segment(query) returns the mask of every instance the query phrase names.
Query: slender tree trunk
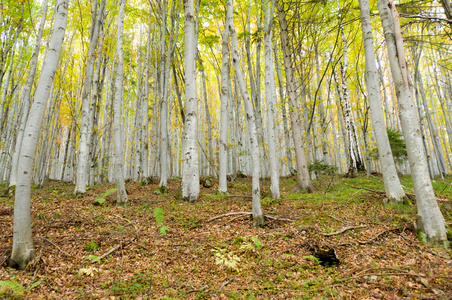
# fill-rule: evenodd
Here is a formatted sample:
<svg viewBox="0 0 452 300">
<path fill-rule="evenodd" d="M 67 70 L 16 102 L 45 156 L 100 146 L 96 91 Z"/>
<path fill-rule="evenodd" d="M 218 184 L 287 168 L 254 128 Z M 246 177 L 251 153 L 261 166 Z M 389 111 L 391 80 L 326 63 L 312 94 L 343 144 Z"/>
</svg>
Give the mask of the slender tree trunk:
<svg viewBox="0 0 452 300">
<path fill-rule="evenodd" d="M 275 126 L 276 112 L 276 92 L 274 71 L 272 54 L 273 50 L 271 33 L 272 27 L 273 14 L 274 8 L 273 10 L 272 0 L 268 0 L 266 4 L 265 17 L 265 33 L 264 37 L 265 59 L 265 74 L 266 92 L 267 114 L 267 124 L 268 142 L 269 154 L 270 168 L 271 184 L 270 189 L 272 193 L 272 197 L 275 199 L 280 197 L 279 182 L 278 150 L 278 145 L 276 139 L 277 126 Z"/>
<path fill-rule="evenodd" d="M 197 139 L 198 121 L 198 108 L 196 86 L 196 63 L 195 59 L 197 42 L 196 41 L 194 7 L 194 0 L 184 0 L 185 28 L 184 27 L 185 37 L 185 104 L 186 118 L 183 141 L 183 158 L 182 197 L 185 201 L 193 202 L 197 201 L 199 194 L 199 164 Z"/>
<path fill-rule="evenodd" d="M 260 167 L 259 156 L 259 151 L 253 107 L 245 85 L 245 83 L 240 66 L 237 41 L 237 34 L 234 27 L 233 12 L 233 0 L 227 0 L 227 21 L 231 35 L 232 47 L 232 61 L 240 91 L 244 101 L 250 145 L 249 145 L 251 153 L 252 163 L 252 204 L 253 226 L 263 226 L 265 223 L 264 217 L 261 209 L 260 190 L 259 180 L 260 176 L 259 167 Z"/>
<path fill-rule="evenodd" d="M 47 8 L 48 0 L 44 0 L 42 4 L 42 15 L 38 32 L 36 39 L 36 44 L 31 58 L 29 70 L 26 82 L 22 89 L 20 101 L 20 104 L 22 108 L 21 111 L 19 125 L 15 147 L 12 158 L 12 162 L 10 182 L 9 186 L 16 186 L 17 170 L 18 162 L 26 123 L 28 118 L 29 110 L 31 102 L 30 99 L 31 91 L 36 73 L 40 47 L 47 14 Z"/>
<path fill-rule="evenodd" d="M 114 124 L 115 154 L 114 152 L 115 160 L 115 173 L 117 188 L 117 204 L 119 205 L 126 206 L 128 199 L 124 179 L 124 142 L 122 137 L 121 114 L 122 109 L 123 87 L 124 78 L 123 71 L 123 39 L 124 17 L 126 0 L 119 0 L 119 4 L 116 46 L 116 57 L 117 61 L 116 66 L 115 93 L 114 104 Z"/>
<path fill-rule="evenodd" d="M 229 91 L 230 80 L 229 75 L 229 54 L 228 50 L 229 30 L 228 18 L 226 18 L 224 31 L 222 34 L 222 59 L 221 80 L 220 99 L 221 103 L 220 114 L 220 136 L 219 169 L 219 192 L 223 193 L 227 193 L 227 179 L 228 147 L 228 117 Z M 229 123 L 233 126 L 233 122 Z"/>
<path fill-rule="evenodd" d="M 341 100 L 342 110 L 344 115 L 345 121 L 346 136 L 348 141 L 349 151 L 348 150 L 349 160 L 349 169 L 347 175 L 353 177 L 356 171 L 361 171 L 365 170 L 365 166 L 359 147 L 355 124 L 349 98 L 348 76 L 347 72 L 348 66 L 348 42 L 345 35 L 341 9 L 337 0 L 339 12 L 338 19 L 339 17 L 339 27 L 342 39 L 343 47 L 343 59 L 341 67 L 342 86 Z"/>
<path fill-rule="evenodd" d="M 379 11 L 384 31 L 393 78 L 396 89 L 399 104 L 400 118 L 407 149 L 408 158 L 413 181 L 418 211 L 417 218 L 417 226 L 425 235 L 427 242 L 440 245 L 447 247 L 447 238 L 444 219 L 436 201 L 432 185 L 427 171 L 428 169 L 426 157 L 422 147 L 422 140 L 421 131 L 413 97 L 413 88 L 409 80 L 402 35 L 397 12 L 396 12 L 394 3 L 390 0 L 389 3 L 385 0 L 378 0 Z"/>
<path fill-rule="evenodd" d="M 13 241 L 12 252 L 10 262 L 10 266 L 17 266 L 21 269 L 25 269 L 29 261 L 33 259 L 36 255 L 33 243 L 31 225 L 30 211 L 31 185 L 31 179 L 34 159 L 36 154 L 37 144 L 40 133 L 42 122 L 54 75 L 58 66 L 64 38 L 68 15 L 68 8 L 69 4 L 67 0 L 57 0 L 55 8 L 56 12 L 55 15 L 54 30 L 49 45 L 49 51 L 45 60 L 35 94 L 35 99 L 32 105 L 25 129 L 23 143 L 21 148 L 18 169 L 18 174 L 15 198 L 14 210 Z"/>
<path fill-rule="evenodd" d="M 278 0 L 276 3 L 278 10 L 278 15 L 280 23 L 281 36 L 281 44 L 284 56 L 284 65 L 286 73 L 286 82 L 290 106 L 289 112 L 292 128 L 292 134 L 296 156 L 297 174 L 297 183 L 296 190 L 300 192 L 303 188 L 309 193 L 314 192 L 314 187 L 309 176 L 309 173 L 304 149 L 302 128 L 299 110 L 299 105 L 297 100 L 295 84 L 295 79 L 293 73 L 291 57 L 292 53 L 290 49 L 287 28 L 286 16 L 283 5 Z"/>
</svg>

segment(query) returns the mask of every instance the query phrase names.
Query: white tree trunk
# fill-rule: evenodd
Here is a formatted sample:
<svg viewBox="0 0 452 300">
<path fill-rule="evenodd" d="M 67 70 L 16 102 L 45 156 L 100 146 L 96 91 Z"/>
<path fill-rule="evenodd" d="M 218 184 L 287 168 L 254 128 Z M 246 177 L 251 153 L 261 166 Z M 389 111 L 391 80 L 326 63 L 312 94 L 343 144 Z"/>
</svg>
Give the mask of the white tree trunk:
<svg viewBox="0 0 452 300">
<path fill-rule="evenodd" d="M 260 179 L 260 172 L 259 151 L 253 107 L 245 85 L 245 83 L 240 66 L 237 41 L 237 34 L 234 27 L 233 14 L 233 0 L 227 0 L 227 20 L 231 34 L 232 48 L 232 60 L 240 91 L 244 101 L 247 123 L 250 145 L 249 145 L 251 154 L 252 164 L 252 204 L 253 226 L 263 226 L 265 222 L 261 207 L 259 177 Z"/>
<path fill-rule="evenodd" d="M 272 0 L 268 0 L 266 4 L 265 17 L 265 33 L 264 37 L 265 59 L 265 73 L 266 93 L 267 115 L 267 123 L 268 142 L 269 156 L 270 170 L 271 184 L 270 189 L 272 193 L 272 197 L 276 199 L 280 197 L 279 182 L 278 145 L 276 139 L 277 126 L 275 126 L 276 112 L 276 92 L 274 70 L 272 54 L 273 50 L 271 35 L 273 10 Z"/>
<path fill-rule="evenodd" d="M 222 62 L 221 77 L 220 100 L 221 104 L 220 113 L 220 126 L 219 161 L 219 192 L 226 193 L 227 191 L 228 147 L 228 115 L 229 93 L 230 78 L 229 77 L 229 54 L 228 50 L 229 28 L 228 19 L 226 19 L 224 31 L 222 35 Z M 232 121 L 230 125 L 233 125 Z"/>
<path fill-rule="evenodd" d="M 47 102 L 51 88 L 54 75 L 58 66 L 64 38 L 68 15 L 68 0 L 57 0 L 55 8 L 55 15 L 54 28 L 49 45 L 49 50 L 43 66 L 38 84 L 35 93 L 35 98 L 31 108 L 26 127 L 20 154 L 18 169 L 18 174 L 15 199 L 14 210 L 13 241 L 12 251 L 10 265 L 24 269 L 30 260 L 34 258 L 36 254 L 33 244 L 30 213 L 31 181 L 34 159 L 36 154 L 37 144 L 40 133 Z"/>
<path fill-rule="evenodd" d="M 124 206 L 127 204 L 128 199 L 125 187 L 124 176 L 124 142 L 122 138 L 121 113 L 123 93 L 123 83 L 124 79 L 123 70 L 123 38 L 124 16 L 126 0 L 119 0 L 118 23 L 117 27 L 116 56 L 117 61 L 116 66 L 115 93 L 114 104 L 114 129 L 115 151 L 114 156 L 115 170 L 115 174 L 117 186 L 117 204 Z"/>
<path fill-rule="evenodd" d="M 38 32 L 36 39 L 36 43 L 30 62 L 30 66 L 29 71 L 25 85 L 24 85 L 21 93 L 20 104 L 22 107 L 18 131 L 17 134 L 15 149 L 13 153 L 12 159 L 12 163 L 10 181 L 9 186 L 11 187 L 16 185 L 17 175 L 17 169 L 21 146 L 22 144 L 23 136 L 29 112 L 31 102 L 30 99 L 31 91 L 36 73 L 37 65 L 41 43 L 41 41 L 46 19 L 47 11 L 48 0 L 44 0 L 42 4 L 42 15 Z"/>
<path fill-rule="evenodd" d="M 408 77 L 408 73 L 403 44 L 403 40 L 397 13 L 393 2 L 385 0 L 378 0 L 379 11 L 384 31 L 393 78 L 396 89 L 397 97 L 402 128 L 406 144 L 409 163 L 415 192 L 418 211 L 417 218 L 417 226 L 426 236 L 426 241 L 433 244 L 441 245 L 447 247 L 447 239 L 444 219 L 436 201 L 432 185 L 428 173 L 428 167 L 426 158 L 422 144 L 422 135 L 413 97 L 413 89 Z"/>
<path fill-rule="evenodd" d="M 374 50 L 373 37 L 370 17 L 369 4 L 369 0 L 360 0 L 359 3 L 361 14 L 362 29 L 365 52 L 366 68 L 366 81 L 371 112 L 371 120 L 377 144 L 385 188 L 387 197 L 390 201 L 399 203 L 404 201 L 405 194 L 399 180 L 394 162 L 384 121 L 383 111 L 381 106 L 379 74 L 376 65 Z"/>
<path fill-rule="evenodd" d="M 184 0 L 184 4 L 185 26 L 184 30 L 185 36 L 185 106 L 186 118 L 184 126 L 183 147 L 183 162 L 182 187 L 182 198 L 187 201 L 192 202 L 198 201 L 199 193 L 199 165 L 197 141 L 198 121 L 198 109 L 196 85 L 196 47 L 194 9 L 194 0 Z"/>
</svg>

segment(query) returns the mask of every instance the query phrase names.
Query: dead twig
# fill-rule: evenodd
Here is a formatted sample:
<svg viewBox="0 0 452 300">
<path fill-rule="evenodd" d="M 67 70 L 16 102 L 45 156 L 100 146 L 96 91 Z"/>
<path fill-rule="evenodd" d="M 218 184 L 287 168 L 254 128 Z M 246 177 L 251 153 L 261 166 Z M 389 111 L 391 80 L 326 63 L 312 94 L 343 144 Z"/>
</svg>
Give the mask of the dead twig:
<svg viewBox="0 0 452 300">
<path fill-rule="evenodd" d="M 385 233 L 391 231 L 389 230 L 385 230 L 379 233 L 374 237 L 370 239 L 367 241 L 361 242 L 363 241 L 358 241 L 358 243 L 362 245 L 371 243 L 379 237 Z"/>
<path fill-rule="evenodd" d="M 37 238 L 40 238 L 46 241 L 51 244 L 55 247 L 62 253 L 69 257 L 72 257 L 72 255 L 68 253 L 63 250 L 57 245 L 51 241 L 44 237 L 41 236 Z"/>
<path fill-rule="evenodd" d="M 137 233 L 138 231 L 138 229 L 136 225 L 133 223 L 136 223 L 129 220 L 118 215 L 114 215 L 116 214 L 112 215 L 127 222 L 129 223 L 125 226 L 130 225 L 132 225 L 134 228 Z"/>
<path fill-rule="evenodd" d="M 211 221 L 225 217 L 226 217 L 234 215 L 249 215 L 252 213 L 246 212 L 231 212 L 233 213 L 229 213 L 221 215 L 208 219 L 206 222 L 211 222 Z"/>
<path fill-rule="evenodd" d="M 244 217 L 249 216 L 247 215 L 240 215 L 222 224 L 221 226 L 224 226 L 228 224 L 228 223 L 232 223 L 234 220 Z"/>
<path fill-rule="evenodd" d="M 349 230 L 356 229 L 360 229 L 368 227 L 366 225 L 362 225 L 360 226 L 352 226 L 346 227 L 338 231 L 331 233 L 322 233 L 322 235 L 327 236 L 331 236 L 338 235 L 345 232 Z"/>
</svg>

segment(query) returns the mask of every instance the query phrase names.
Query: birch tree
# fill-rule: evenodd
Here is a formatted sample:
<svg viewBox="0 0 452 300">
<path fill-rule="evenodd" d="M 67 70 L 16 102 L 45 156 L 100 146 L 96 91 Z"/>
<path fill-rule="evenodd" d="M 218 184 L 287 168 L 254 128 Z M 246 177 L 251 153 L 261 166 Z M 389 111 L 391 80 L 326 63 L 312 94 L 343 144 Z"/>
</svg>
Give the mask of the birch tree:
<svg viewBox="0 0 452 300">
<path fill-rule="evenodd" d="M 265 31 L 264 38 L 265 60 L 265 73 L 266 93 L 267 115 L 267 126 L 268 142 L 269 154 L 270 170 L 271 184 L 270 188 L 273 198 L 280 198 L 279 183 L 278 152 L 276 138 L 277 126 L 275 126 L 276 112 L 276 103 L 275 105 L 276 95 L 275 79 L 272 54 L 273 50 L 271 32 L 273 20 L 272 16 L 273 14 L 273 0 L 268 0 L 266 4 L 265 13 Z"/>
<path fill-rule="evenodd" d="M 183 163 L 182 186 L 182 198 L 187 201 L 194 202 L 199 198 L 199 164 L 197 143 L 198 119 L 198 109 L 196 85 L 196 42 L 194 12 L 194 0 L 184 0 L 184 4 L 185 26 L 184 30 L 185 36 L 185 117 L 183 143 Z"/>
<path fill-rule="evenodd" d="M 27 121 L 31 103 L 30 99 L 31 97 L 31 92 L 36 74 L 40 47 L 47 14 L 47 10 L 48 0 L 44 0 L 42 4 L 42 15 L 36 39 L 36 44 L 34 48 L 30 62 L 30 65 L 28 73 L 26 82 L 22 88 L 20 100 L 20 105 L 22 108 L 21 113 L 19 119 L 19 123 L 15 147 L 12 158 L 11 174 L 10 179 L 9 186 L 12 187 L 16 185 L 17 169 L 19 158 L 25 127 Z"/>
<path fill-rule="evenodd" d="M 115 173 L 117 188 L 117 204 L 124 206 L 127 204 L 128 199 L 125 187 L 124 176 L 124 144 L 122 136 L 121 116 L 121 112 L 123 93 L 123 83 L 124 79 L 123 70 L 123 39 L 124 17 L 126 0 L 119 0 L 116 47 L 116 71 L 115 88 L 114 105 L 113 103 L 114 111 L 114 130 L 115 150 L 114 155 Z"/>
<path fill-rule="evenodd" d="M 54 76 L 57 69 L 62 49 L 66 26 L 67 25 L 69 0 L 57 0 L 55 6 L 55 18 L 52 36 L 49 45 L 48 51 L 35 93 L 34 99 L 27 122 L 19 158 L 17 184 L 16 189 L 14 209 L 13 236 L 12 254 L 9 263 L 10 266 L 16 266 L 20 269 L 25 269 L 29 261 L 33 259 L 36 255 L 32 237 L 30 210 L 31 208 L 31 182 L 33 170 L 33 165 L 36 154 L 38 139 L 40 135 L 42 123 Z"/>
<path fill-rule="evenodd" d="M 231 35 L 232 47 L 232 61 L 238 84 L 244 102 L 247 124 L 248 132 L 250 143 L 249 148 L 250 146 L 252 169 L 252 204 L 253 226 L 263 226 L 265 223 L 264 217 L 261 209 L 260 196 L 260 186 L 259 182 L 260 174 L 259 149 L 253 107 L 245 85 L 245 83 L 242 72 L 240 67 L 238 50 L 237 35 L 234 25 L 233 14 L 233 0 L 227 0 L 227 15 L 229 30 Z"/>
<path fill-rule="evenodd" d="M 429 177 L 427 161 L 422 142 L 422 134 L 416 109 L 413 94 L 413 87 L 409 79 L 402 34 L 400 27 L 398 14 L 392 0 L 378 0 L 377 3 L 386 41 L 390 65 L 399 105 L 399 111 L 402 129 L 406 144 L 407 152 L 416 200 L 418 210 L 416 226 L 425 236 L 427 242 L 447 247 L 447 237 L 445 227 L 445 221 L 436 201 L 431 181 Z"/>
<path fill-rule="evenodd" d="M 220 128 L 219 173 L 219 193 L 226 193 L 227 191 L 228 147 L 228 115 L 229 93 L 230 78 L 229 77 L 229 54 L 228 50 L 229 30 L 228 17 L 225 21 L 224 31 L 222 34 L 222 54 L 221 77 L 220 100 Z"/>
<path fill-rule="evenodd" d="M 381 106 L 379 73 L 376 66 L 374 51 L 373 37 L 370 17 L 369 4 L 369 0 L 360 0 L 359 5 L 360 9 L 364 47 L 365 48 L 366 72 L 365 74 L 371 113 L 371 120 L 375 135 L 386 194 L 386 197 L 393 202 L 403 202 L 406 197 L 398 177 L 384 121 L 383 111 Z"/>
</svg>

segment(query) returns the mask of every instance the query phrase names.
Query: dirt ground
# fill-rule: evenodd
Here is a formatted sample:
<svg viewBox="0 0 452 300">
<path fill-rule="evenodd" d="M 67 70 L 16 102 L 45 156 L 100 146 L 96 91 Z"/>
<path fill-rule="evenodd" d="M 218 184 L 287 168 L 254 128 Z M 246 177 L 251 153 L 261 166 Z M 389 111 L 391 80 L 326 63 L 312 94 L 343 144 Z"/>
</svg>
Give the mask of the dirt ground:
<svg viewBox="0 0 452 300">
<path fill-rule="evenodd" d="M 128 183 L 129 205 L 125 208 L 114 205 L 116 194 L 102 195 L 115 185 L 98 185 L 89 189 L 85 196 L 76 199 L 72 194 L 74 188 L 73 184 L 51 181 L 32 190 L 32 227 L 37 256 L 23 272 L 7 267 L 7 260 L 11 250 L 13 209 L 14 197 L 0 197 L 0 298 L 37 299 L 339 299 L 452 299 L 452 264 L 451 251 L 431 247 L 419 242 L 414 225 L 416 210 L 414 205 L 385 205 L 381 178 L 376 176 L 351 179 L 325 176 L 314 182 L 318 190 L 312 194 L 292 192 L 295 182 L 294 178 L 281 179 L 282 199 L 270 199 L 269 180 L 262 180 L 262 204 L 267 224 L 264 228 L 253 228 L 251 217 L 251 180 L 244 177 L 228 183 L 229 194 L 217 195 L 217 181 L 209 188 L 202 187 L 199 202 L 189 203 L 180 200 L 180 179 L 170 179 L 167 193 L 155 194 L 158 182 L 147 185 Z M 437 189 L 440 206 L 448 224 L 452 222 L 452 202 L 450 198 L 450 184 L 447 182 Z"/>
</svg>

